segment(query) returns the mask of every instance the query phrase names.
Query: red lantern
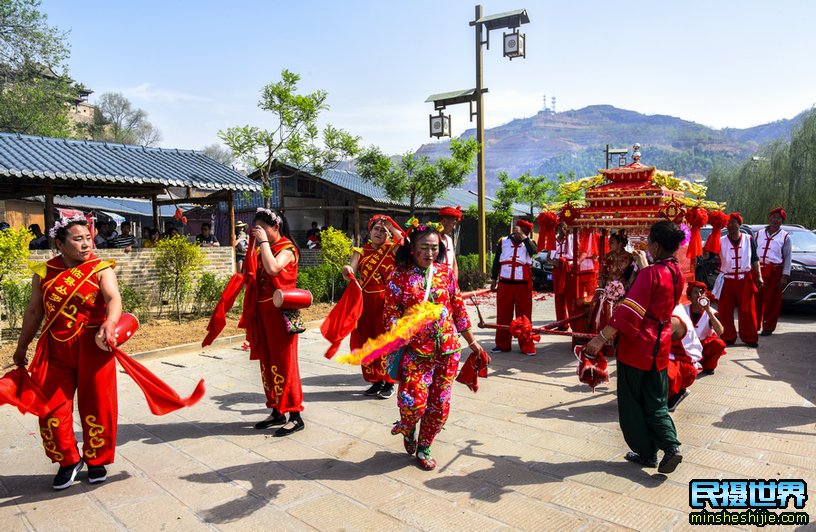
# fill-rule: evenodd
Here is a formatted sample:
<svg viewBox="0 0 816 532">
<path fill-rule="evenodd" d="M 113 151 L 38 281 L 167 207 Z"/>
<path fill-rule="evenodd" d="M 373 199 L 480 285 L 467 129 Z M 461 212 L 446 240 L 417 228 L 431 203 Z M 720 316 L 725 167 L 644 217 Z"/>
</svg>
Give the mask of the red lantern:
<svg viewBox="0 0 816 532">
<path fill-rule="evenodd" d="M 558 216 L 553 212 L 541 212 L 536 219 L 541 229 L 539 235 L 537 245 L 538 251 L 555 249 L 556 245 L 556 235 L 555 230 L 558 223 Z"/>
<path fill-rule="evenodd" d="M 678 225 L 682 222 L 685 214 L 685 210 L 680 202 L 675 198 L 671 198 L 659 211 L 659 215 Z"/>
<path fill-rule="evenodd" d="M 720 242 L 722 229 L 727 225 L 729 217 L 723 212 L 718 210 L 708 213 L 708 222 L 712 227 L 712 231 L 705 244 L 703 249 L 713 254 L 720 254 Z"/>
<path fill-rule="evenodd" d="M 702 254 L 702 242 L 700 230 L 708 221 L 708 214 L 705 209 L 698 207 L 691 207 L 686 214 L 686 221 L 691 230 L 691 236 L 686 255 L 690 260 L 694 260 Z"/>
<path fill-rule="evenodd" d="M 581 210 L 573 206 L 570 202 L 567 202 L 561 209 L 559 212 L 559 218 L 563 221 L 568 225 L 572 225 L 581 215 Z"/>
</svg>

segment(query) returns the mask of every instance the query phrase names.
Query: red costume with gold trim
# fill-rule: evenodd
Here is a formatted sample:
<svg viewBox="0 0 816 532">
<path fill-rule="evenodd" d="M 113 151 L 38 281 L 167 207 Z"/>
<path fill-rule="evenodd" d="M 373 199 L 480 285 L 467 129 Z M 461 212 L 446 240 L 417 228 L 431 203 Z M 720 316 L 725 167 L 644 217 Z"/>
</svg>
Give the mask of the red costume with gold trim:
<svg viewBox="0 0 816 532">
<path fill-rule="evenodd" d="M 296 288 L 299 254 L 296 246 L 288 238 L 282 237 L 269 247 L 275 256 L 286 250 L 291 250 L 296 258 L 274 277 L 265 271 L 260 255 L 260 248 L 256 248 L 254 259 L 257 263 L 254 282 L 247 283 L 247 292 L 243 311 L 239 326 L 246 328 L 251 360 L 259 360 L 263 385 L 267 400 L 266 404 L 268 408 L 275 408 L 282 413 L 303 411 L 303 396 L 298 363 L 298 335 L 288 333 L 282 311 L 274 305 L 272 299 L 275 290 Z"/>
<path fill-rule="evenodd" d="M 361 254 L 358 264 L 360 279 L 359 283 L 363 294 L 363 310 L 355 329 L 351 332 L 350 344 L 352 349 L 358 349 L 369 339 L 378 337 L 385 332 L 383 317 L 384 306 L 387 286 L 386 281 L 395 267 L 395 257 L 396 243 L 386 242 L 376 249 L 369 242 L 360 250 Z M 364 379 L 368 382 L 395 382 L 388 375 L 386 370 L 385 355 L 361 366 Z"/>
<path fill-rule="evenodd" d="M 114 462 L 117 422 L 116 364 L 113 353 L 101 349 L 96 345 L 95 336 L 106 317 L 106 304 L 100 292 L 96 273 L 115 265 L 92 256 L 88 260 L 74 268 L 66 268 L 61 256 L 48 260 L 45 274 L 40 280 L 46 322 L 37 345 L 37 354 L 30 367 L 32 377 L 47 397 L 65 400 L 60 406 L 39 420 L 40 430 L 46 455 L 54 462 L 64 466 L 75 464 L 81 459 L 90 465 L 105 465 Z M 83 451 L 79 453 L 73 425 L 73 400 L 76 392 L 78 399 L 78 407 L 83 435 Z"/>
</svg>

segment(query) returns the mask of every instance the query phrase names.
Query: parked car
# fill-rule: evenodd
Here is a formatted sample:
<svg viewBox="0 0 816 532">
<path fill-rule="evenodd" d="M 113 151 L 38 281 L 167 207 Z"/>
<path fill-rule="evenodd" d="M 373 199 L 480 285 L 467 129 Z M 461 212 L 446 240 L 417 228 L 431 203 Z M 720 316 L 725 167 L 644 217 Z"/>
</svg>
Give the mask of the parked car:
<svg viewBox="0 0 816 532">
<path fill-rule="evenodd" d="M 816 234 L 800 225 L 782 225 L 782 229 L 788 232 L 792 242 L 792 265 L 788 284 L 783 290 L 782 301 L 784 305 L 816 304 Z M 764 229 L 766 225 L 750 225 L 751 229 L 755 234 Z M 762 251 L 758 249 L 760 256 Z"/>
<path fill-rule="evenodd" d="M 553 291 L 553 281 L 552 272 L 553 266 L 548 262 L 549 255 L 549 251 L 542 251 L 534 256 L 532 260 L 532 274 L 533 288 L 537 291 Z"/>
</svg>

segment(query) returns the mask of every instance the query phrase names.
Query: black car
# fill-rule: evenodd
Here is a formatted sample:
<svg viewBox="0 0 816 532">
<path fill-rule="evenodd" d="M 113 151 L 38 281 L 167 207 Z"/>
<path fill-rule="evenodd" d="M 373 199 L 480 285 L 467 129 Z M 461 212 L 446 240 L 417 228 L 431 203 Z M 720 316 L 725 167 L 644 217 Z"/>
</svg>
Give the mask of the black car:
<svg viewBox="0 0 816 532">
<path fill-rule="evenodd" d="M 788 232 L 792 242 L 792 265 L 788 284 L 783 290 L 782 301 L 784 305 L 816 304 L 816 234 L 800 225 L 781 225 L 782 229 Z M 765 225 L 751 225 L 750 227 L 755 234 L 765 229 Z M 761 250 L 757 250 L 760 255 Z"/>
<path fill-rule="evenodd" d="M 537 291 L 553 291 L 553 279 L 552 274 L 553 266 L 548 262 L 549 251 L 542 251 L 534 256 L 532 259 L 532 274 L 533 288 Z"/>
</svg>

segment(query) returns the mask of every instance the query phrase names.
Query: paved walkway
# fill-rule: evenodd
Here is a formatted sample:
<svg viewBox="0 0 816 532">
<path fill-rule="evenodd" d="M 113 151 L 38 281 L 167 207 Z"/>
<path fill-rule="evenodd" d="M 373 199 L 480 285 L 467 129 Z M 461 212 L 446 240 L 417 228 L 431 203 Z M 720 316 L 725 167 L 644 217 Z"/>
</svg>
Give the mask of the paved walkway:
<svg viewBox="0 0 816 532">
<path fill-rule="evenodd" d="M 300 357 L 306 403 L 305 430 L 280 440 L 251 426 L 266 415 L 257 367 L 238 347 L 223 347 L 148 361 L 147 365 L 179 390 L 187 394 L 200 376 L 206 378 L 207 394 L 197 406 L 161 417 L 151 416 L 138 390 L 124 374 L 120 376 L 119 450 L 106 483 L 91 487 L 84 472 L 73 487 L 58 493 L 49 488 L 55 469 L 43 456 L 35 419 L 8 407 L 0 409 L 0 530 L 222 530 L 341 529 L 374 530 L 452 529 L 663 530 L 688 529 L 689 480 L 697 478 L 804 478 L 813 491 L 816 481 L 814 315 L 784 317 L 777 334 L 762 340 L 761 348 L 732 347 L 715 375 L 701 378 L 674 415 L 686 460 L 669 478 L 624 462 L 626 448 L 617 425 L 614 380 L 593 394 L 577 381 L 567 339 L 550 336 L 535 358 L 516 352 L 495 356 L 491 372 L 476 395 L 457 383 L 450 420 L 432 448 L 440 466 L 433 473 L 420 470 L 388 429 L 397 418 L 395 400 L 365 399 L 358 368 L 340 365 L 322 358 L 326 345 L 315 328 L 300 336 Z M 535 302 L 534 322 L 549 319 L 550 302 Z M 478 334 L 487 349 L 494 345 L 487 330 Z M 816 517 L 812 493 L 806 511 Z"/>
</svg>

